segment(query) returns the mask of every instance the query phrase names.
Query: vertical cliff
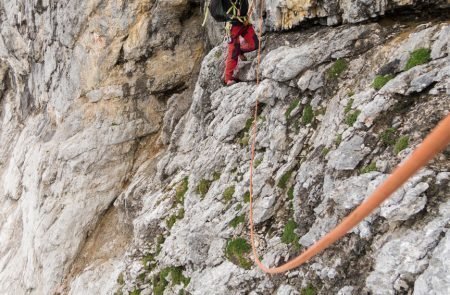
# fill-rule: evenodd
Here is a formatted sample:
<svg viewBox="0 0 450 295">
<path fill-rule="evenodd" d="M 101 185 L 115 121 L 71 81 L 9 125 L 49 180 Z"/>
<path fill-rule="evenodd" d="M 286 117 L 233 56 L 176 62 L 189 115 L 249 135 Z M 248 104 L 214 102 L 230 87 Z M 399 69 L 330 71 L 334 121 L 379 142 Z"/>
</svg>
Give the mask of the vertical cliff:
<svg viewBox="0 0 450 295">
<path fill-rule="evenodd" d="M 220 41 L 220 26 L 209 20 L 207 29 L 202 29 L 202 1 L 174 0 L 17 1 L 5 0 L 0 5 L 0 294 L 431 294 L 446 294 L 449 288 L 448 224 L 450 220 L 449 157 L 448 149 L 406 184 L 395 196 L 337 244 L 297 270 L 279 276 L 267 277 L 252 265 L 248 249 L 249 130 L 256 99 L 260 99 L 255 178 L 255 217 L 258 247 L 265 264 L 275 267 L 310 246 L 364 199 L 450 110 L 450 34 L 448 1 L 266 1 L 261 84 L 256 86 L 254 53 L 239 66 L 238 76 L 243 82 L 227 88 L 221 86 L 225 48 Z"/>
</svg>

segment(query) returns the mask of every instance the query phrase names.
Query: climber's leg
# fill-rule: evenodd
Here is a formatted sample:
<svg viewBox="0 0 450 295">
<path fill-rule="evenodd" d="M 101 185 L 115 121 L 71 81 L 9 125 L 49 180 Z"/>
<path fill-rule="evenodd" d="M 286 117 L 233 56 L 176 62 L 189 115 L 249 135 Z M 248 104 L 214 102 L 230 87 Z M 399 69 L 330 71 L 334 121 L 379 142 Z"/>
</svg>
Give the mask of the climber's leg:
<svg viewBox="0 0 450 295">
<path fill-rule="evenodd" d="M 241 53 L 240 43 L 239 39 L 241 28 L 242 30 L 242 25 L 233 25 L 231 29 L 231 41 L 228 45 L 228 50 L 225 69 L 225 83 L 229 85 L 230 81 L 234 81 L 233 73 L 237 65 L 239 56 Z"/>
</svg>

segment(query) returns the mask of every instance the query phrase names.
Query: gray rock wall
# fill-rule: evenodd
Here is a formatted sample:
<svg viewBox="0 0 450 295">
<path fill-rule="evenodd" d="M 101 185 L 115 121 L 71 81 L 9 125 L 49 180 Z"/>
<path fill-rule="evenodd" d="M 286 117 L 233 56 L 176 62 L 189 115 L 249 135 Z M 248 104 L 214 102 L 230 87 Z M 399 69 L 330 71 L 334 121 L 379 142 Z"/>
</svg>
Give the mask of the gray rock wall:
<svg viewBox="0 0 450 295">
<path fill-rule="evenodd" d="M 222 87 L 224 44 L 204 53 L 207 34 L 211 45 L 219 43 L 219 27 L 208 26 L 209 33 L 202 33 L 199 1 L 178 0 L 114 1 L 6 1 L 0 2 L 0 294 L 127 294 L 138 291 L 142 294 L 296 294 L 308 291 L 320 294 L 403 293 L 448 294 L 448 250 L 449 195 L 448 152 L 442 154 L 340 242 L 301 268 L 279 277 L 267 277 L 251 264 L 250 254 L 235 255 L 229 248 L 231 240 L 241 238 L 248 241 L 247 218 L 248 205 L 250 120 L 257 98 L 260 102 L 255 169 L 255 217 L 258 248 L 265 264 L 272 266 L 282 263 L 313 243 L 337 223 L 376 187 L 450 109 L 449 20 L 414 21 L 349 25 L 332 28 L 316 26 L 300 32 L 269 32 L 273 29 L 286 29 L 310 18 L 330 24 L 355 23 L 380 15 L 391 9 L 426 5 L 417 1 L 357 2 L 267 1 L 261 85 L 255 85 L 255 54 L 248 54 L 249 62 L 240 62 L 238 76 L 243 82 L 228 88 Z M 424 64 L 405 70 L 412 51 L 428 48 L 430 57 Z M 393 78 L 378 90 L 372 86 L 377 75 L 389 75 Z M 432 0 L 427 7 L 444 7 L 449 2 Z"/>
</svg>

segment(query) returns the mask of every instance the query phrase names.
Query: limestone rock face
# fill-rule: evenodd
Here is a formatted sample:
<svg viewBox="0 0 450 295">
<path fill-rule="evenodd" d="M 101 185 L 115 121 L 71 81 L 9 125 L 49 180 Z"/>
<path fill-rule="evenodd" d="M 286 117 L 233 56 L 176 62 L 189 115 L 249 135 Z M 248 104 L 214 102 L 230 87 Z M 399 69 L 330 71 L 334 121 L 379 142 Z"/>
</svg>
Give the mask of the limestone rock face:
<svg viewBox="0 0 450 295">
<path fill-rule="evenodd" d="M 420 9 L 424 7 L 422 1 L 414 0 L 392 0 L 386 1 L 370 0 L 366 1 L 338 0 L 323 1 L 303 0 L 265 0 L 264 4 L 266 8 L 270 24 L 273 28 L 280 29 L 288 29 L 293 27 L 306 20 L 319 20 L 322 24 L 331 25 L 335 25 L 341 23 L 356 23 L 370 19 L 378 16 L 382 16 L 392 11 L 397 11 L 403 9 Z M 428 4 L 438 7 L 448 7 L 449 3 L 445 0 L 428 1 Z"/>
<path fill-rule="evenodd" d="M 243 81 L 227 88 L 222 85 L 226 48 L 221 40 L 221 28 L 208 19 L 208 27 L 202 31 L 201 1 L 175 0 L 113 1 L 4 1 L 0 4 L 0 294 L 258 294 L 345 294 L 384 293 L 447 294 L 450 287 L 448 279 L 449 167 L 448 149 L 410 180 L 386 202 L 336 244 L 301 267 L 277 279 L 266 276 L 252 264 L 248 231 L 250 145 L 252 141 L 252 123 L 256 123 L 255 156 L 253 181 L 257 252 L 267 266 L 277 266 L 292 258 L 330 230 L 382 183 L 399 163 L 406 158 L 450 108 L 450 27 L 445 17 L 413 21 L 407 16 L 376 23 L 358 23 L 397 9 L 410 13 L 417 9 L 428 9 L 446 16 L 448 1 L 313 1 L 266 0 L 260 84 L 256 83 L 257 64 L 255 52 L 247 54 L 249 61 L 240 63 L 236 75 Z M 412 69 L 405 68 L 418 49 L 427 53 Z M 295 31 L 272 31 L 290 28 L 311 19 L 310 27 Z M 388 78 L 381 86 L 373 82 L 383 76 Z M 333 27 L 319 26 L 316 22 L 330 25 L 345 24 Z M 258 105 L 257 121 L 252 116 Z"/>
</svg>

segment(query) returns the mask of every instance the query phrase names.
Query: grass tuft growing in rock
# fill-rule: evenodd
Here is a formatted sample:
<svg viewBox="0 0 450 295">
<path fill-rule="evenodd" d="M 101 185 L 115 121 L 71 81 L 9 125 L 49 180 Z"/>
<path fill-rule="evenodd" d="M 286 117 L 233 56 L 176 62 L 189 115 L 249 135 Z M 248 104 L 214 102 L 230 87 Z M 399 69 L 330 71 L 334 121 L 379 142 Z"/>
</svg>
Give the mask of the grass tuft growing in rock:
<svg viewBox="0 0 450 295">
<path fill-rule="evenodd" d="M 299 243 L 299 238 L 295 231 L 298 225 L 295 221 L 291 219 L 287 223 L 283 231 L 282 238 L 281 236 L 281 241 L 286 244 L 290 244 L 293 245 L 296 250 L 299 250 L 301 247 Z"/>
<path fill-rule="evenodd" d="M 312 107 L 310 105 L 306 105 L 304 109 L 303 108 L 302 123 L 305 125 L 309 124 L 313 121 L 314 117 L 314 113 Z"/>
<path fill-rule="evenodd" d="M 424 64 L 430 61 L 431 59 L 431 50 L 426 48 L 421 48 L 411 52 L 411 53 L 408 61 L 405 67 L 405 71 L 406 71 L 418 65 Z"/>
<path fill-rule="evenodd" d="M 294 188 L 293 186 L 288 190 L 287 195 L 289 200 L 293 200 L 294 198 Z"/>
<path fill-rule="evenodd" d="M 146 255 L 142 258 L 142 264 L 146 270 L 151 270 L 154 265 L 155 260 L 155 256 L 152 254 L 150 253 Z"/>
<path fill-rule="evenodd" d="M 176 189 L 176 199 L 177 203 L 182 204 L 184 203 L 184 198 L 186 193 L 188 189 L 188 177 L 185 177 L 181 183 L 180 183 Z"/>
<path fill-rule="evenodd" d="M 310 284 L 309 283 L 307 287 L 302 289 L 301 291 L 301 295 L 316 295 L 317 293 L 316 289 Z"/>
<path fill-rule="evenodd" d="M 178 212 L 177 214 L 170 216 L 166 223 L 169 229 L 171 229 L 178 219 L 179 220 L 180 220 L 184 218 L 184 208 L 181 208 Z"/>
<path fill-rule="evenodd" d="M 387 128 L 387 129 L 383 131 L 380 135 L 380 138 L 382 142 L 385 146 L 391 146 L 395 144 L 397 136 L 396 135 L 396 129 L 394 128 Z"/>
<path fill-rule="evenodd" d="M 124 285 L 125 283 L 123 272 L 122 274 L 121 272 L 117 279 L 117 283 L 120 285 Z"/>
<path fill-rule="evenodd" d="M 227 242 L 225 253 L 226 256 L 229 260 L 245 269 L 250 269 L 252 265 L 251 261 L 250 261 L 243 256 L 251 251 L 251 247 L 244 238 L 237 238 Z"/>
<path fill-rule="evenodd" d="M 370 164 L 366 166 L 361 169 L 361 174 L 363 174 L 371 172 L 376 171 L 377 167 L 376 168 L 376 164 L 375 162 L 371 162 Z"/>
<path fill-rule="evenodd" d="M 223 197 L 226 202 L 230 202 L 232 199 L 235 192 L 235 186 L 231 186 L 226 189 L 225 190 L 223 194 Z"/>
<path fill-rule="evenodd" d="M 348 68 L 348 64 L 346 60 L 341 58 L 340 58 L 336 60 L 332 67 L 329 68 L 327 72 L 329 78 L 332 79 L 336 79 Z"/>
<path fill-rule="evenodd" d="M 335 142 L 336 146 L 339 146 L 342 141 L 342 134 L 338 134 L 336 137 Z"/>
<path fill-rule="evenodd" d="M 285 172 L 281 177 L 277 185 L 280 188 L 284 190 L 287 188 L 288 181 L 290 180 L 292 174 L 292 170 L 288 170 L 290 171 Z"/>
<path fill-rule="evenodd" d="M 263 160 L 261 159 L 257 159 L 256 161 L 255 159 L 254 168 L 256 168 L 261 164 Z"/>
<path fill-rule="evenodd" d="M 287 121 L 290 117 L 290 113 L 291 114 L 293 110 L 297 108 L 300 102 L 300 98 L 299 100 L 298 98 L 294 100 L 289 106 L 285 114 L 286 119 Z"/>
<path fill-rule="evenodd" d="M 409 143 L 409 137 L 407 136 L 403 136 L 399 138 L 394 147 L 394 153 L 397 154 L 403 150 L 408 147 Z"/>
<path fill-rule="evenodd" d="M 356 110 L 347 115 L 345 121 L 347 125 L 352 126 L 353 126 L 356 121 L 358 117 L 361 112 L 362 111 Z"/>
<path fill-rule="evenodd" d="M 245 193 L 244 193 L 243 197 L 244 203 L 249 203 L 250 201 L 250 192 L 248 191 Z"/>
<path fill-rule="evenodd" d="M 221 173 L 220 173 L 216 171 L 216 172 L 213 173 L 213 180 L 216 181 L 220 179 L 221 175 Z"/>
<path fill-rule="evenodd" d="M 234 228 L 238 227 L 237 226 L 245 221 L 245 215 L 243 214 L 244 215 L 237 216 L 230 222 L 230 226 Z"/>
<path fill-rule="evenodd" d="M 385 86 L 385 84 L 394 78 L 394 76 L 390 74 L 382 76 L 383 75 L 377 75 L 374 80 L 372 84 L 372 87 L 377 90 L 379 90 Z"/>
<path fill-rule="evenodd" d="M 346 114 L 350 112 L 352 108 L 354 100 L 355 99 L 349 99 L 349 100 L 344 110 L 344 114 Z"/>
<path fill-rule="evenodd" d="M 211 181 L 204 179 L 202 179 L 197 186 L 196 191 L 199 195 L 200 194 L 201 199 L 203 199 L 206 195 L 209 190 L 209 189 L 211 185 Z"/>
<path fill-rule="evenodd" d="M 182 283 L 186 287 L 190 282 L 190 278 L 183 276 L 181 267 L 168 267 L 163 269 L 160 273 L 154 276 L 153 281 L 153 293 L 156 295 L 163 295 L 166 288 L 170 283 L 167 279 L 170 273 L 170 278 L 173 285 L 178 285 Z"/>
</svg>

